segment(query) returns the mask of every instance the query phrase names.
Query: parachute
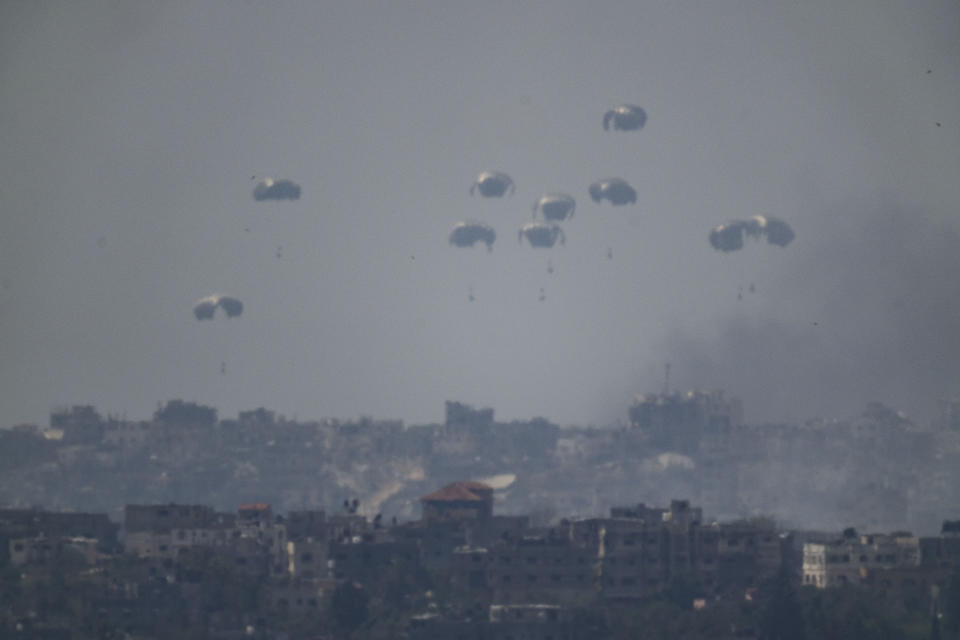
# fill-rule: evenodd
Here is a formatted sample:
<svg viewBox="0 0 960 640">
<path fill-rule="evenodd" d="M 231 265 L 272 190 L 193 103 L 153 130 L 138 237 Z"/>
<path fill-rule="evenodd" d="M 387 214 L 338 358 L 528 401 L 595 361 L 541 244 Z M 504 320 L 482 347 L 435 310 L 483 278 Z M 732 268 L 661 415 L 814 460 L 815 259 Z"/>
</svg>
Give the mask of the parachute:
<svg viewBox="0 0 960 640">
<path fill-rule="evenodd" d="M 710 242 L 714 249 L 725 252 L 740 250 L 743 246 L 743 235 L 744 233 L 743 224 L 739 222 L 734 222 L 723 225 L 719 225 L 711 230 L 709 238 Z"/>
<path fill-rule="evenodd" d="M 778 219 L 768 218 L 766 221 L 766 236 L 769 243 L 782 247 L 787 245 L 795 238 L 795 234 L 790 226 L 785 222 Z"/>
<path fill-rule="evenodd" d="M 594 202 L 599 203 L 606 198 L 612 205 L 622 205 L 631 204 L 636 202 L 637 194 L 635 190 L 624 180 L 620 178 L 611 178 L 609 179 L 599 180 L 590 185 L 589 192 L 591 197 Z"/>
<path fill-rule="evenodd" d="M 523 225 L 518 232 L 518 239 L 521 243 L 524 236 L 532 247 L 539 248 L 552 248 L 556 243 L 559 238 L 560 244 L 565 244 L 565 236 L 561 228 L 555 223 L 545 223 L 536 222 Z"/>
<path fill-rule="evenodd" d="M 228 317 L 236 317 L 241 315 L 243 311 L 243 303 L 238 299 L 227 296 L 222 296 L 219 300 L 220 307 L 224 310 Z"/>
<path fill-rule="evenodd" d="M 267 177 L 266 179 L 258 183 L 254 189 L 253 196 L 256 201 L 275 200 L 299 200 L 301 193 L 301 187 L 292 181 L 284 179 L 276 180 Z"/>
<path fill-rule="evenodd" d="M 491 171 L 485 171 L 478 176 L 470 190 L 472 196 L 477 190 L 482 197 L 488 198 L 493 197 L 502 197 L 509 192 L 510 196 L 514 193 L 515 187 L 514 183 L 510 176 L 504 173 Z"/>
<path fill-rule="evenodd" d="M 758 240 L 764 237 L 769 244 L 783 247 L 787 246 L 795 238 L 795 234 L 790 226 L 785 222 L 775 218 L 764 216 L 754 216 L 745 220 L 736 220 L 714 227 L 709 234 L 709 240 L 712 247 L 717 250 L 724 252 L 738 251 L 743 248 L 745 236 Z"/>
<path fill-rule="evenodd" d="M 193 312 L 197 320 L 212 320 L 218 307 L 223 309 L 227 316 L 231 318 L 236 317 L 241 315 L 243 311 L 243 303 L 238 299 L 230 296 L 213 295 L 202 298 L 198 301 L 194 307 Z"/>
<path fill-rule="evenodd" d="M 198 301 L 193 310 L 195 316 L 197 320 L 208 320 L 213 318 L 218 304 L 218 299 L 214 296 L 209 296 Z"/>
<path fill-rule="evenodd" d="M 619 130 L 628 131 L 641 129 L 646 124 L 647 116 L 644 110 L 640 107 L 635 105 L 623 104 L 607 111 L 604 115 L 603 122 L 604 130 L 609 130 L 611 122 L 614 130 Z"/>
<path fill-rule="evenodd" d="M 552 221 L 561 222 L 572 217 L 574 213 L 576 204 L 575 199 L 568 195 L 557 193 L 543 195 L 533 206 L 534 219 L 538 211 L 546 221 Z"/>
<path fill-rule="evenodd" d="M 468 221 L 459 223 L 456 225 L 450 234 L 449 239 L 450 244 L 460 247 L 472 247 L 478 242 L 482 242 L 486 244 L 489 252 L 496 239 L 496 234 L 494 229 L 488 225 L 477 222 Z"/>
</svg>

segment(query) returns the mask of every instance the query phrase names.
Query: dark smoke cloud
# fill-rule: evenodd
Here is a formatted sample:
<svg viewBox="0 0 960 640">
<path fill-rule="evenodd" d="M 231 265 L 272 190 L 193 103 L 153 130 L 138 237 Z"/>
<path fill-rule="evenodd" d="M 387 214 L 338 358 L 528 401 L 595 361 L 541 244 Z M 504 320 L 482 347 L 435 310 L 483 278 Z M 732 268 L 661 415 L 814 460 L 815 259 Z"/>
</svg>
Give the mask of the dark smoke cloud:
<svg viewBox="0 0 960 640">
<path fill-rule="evenodd" d="M 667 340 L 665 356 L 690 386 L 726 388 L 744 398 L 747 417 L 750 422 L 808 419 L 815 416 L 840 417 L 855 415 L 871 400 L 880 400 L 901 409 L 923 423 L 933 416 L 938 398 L 960 394 L 960 235 L 954 227 L 925 212 L 883 196 L 872 202 L 839 208 L 817 218 L 816 241 L 808 240 L 795 246 L 797 254 L 788 271 L 778 273 L 767 286 L 759 311 L 726 318 L 712 337 L 676 330 Z"/>
</svg>

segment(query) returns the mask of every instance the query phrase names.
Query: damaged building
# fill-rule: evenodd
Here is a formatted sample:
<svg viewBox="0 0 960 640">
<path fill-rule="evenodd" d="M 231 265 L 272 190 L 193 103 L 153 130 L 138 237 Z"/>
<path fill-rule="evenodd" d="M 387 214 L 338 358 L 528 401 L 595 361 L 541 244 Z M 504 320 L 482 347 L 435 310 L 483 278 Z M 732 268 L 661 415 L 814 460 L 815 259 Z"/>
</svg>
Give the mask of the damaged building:
<svg viewBox="0 0 960 640">
<path fill-rule="evenodd" d="M 642 432 L 653 446 L 667 450 L 692 451 L 696 449 L 701 438 L 708 434 L 723 432 L 743 424 L 743 409 L 739 398 L 729 397 L 721 390 L 708 391 L 692 390 L 682 393 L 640 394 L 636 396 L 628 412 L 630 427 Z"/>
</svg>

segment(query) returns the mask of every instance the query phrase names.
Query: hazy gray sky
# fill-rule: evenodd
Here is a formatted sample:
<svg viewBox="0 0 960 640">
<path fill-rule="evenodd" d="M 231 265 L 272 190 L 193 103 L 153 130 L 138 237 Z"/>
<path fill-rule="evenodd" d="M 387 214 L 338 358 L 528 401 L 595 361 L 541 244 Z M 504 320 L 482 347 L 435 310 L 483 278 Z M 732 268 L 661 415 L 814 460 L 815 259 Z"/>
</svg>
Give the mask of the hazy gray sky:
<svg viewBox="0 0 960 640">
<path fill-rule="evenodd" d="M 873 398 L 925 416 L 940 396 L 960 393 L 960 7 L 955 0 L 619 2 L 6 2 L 0 5 L 0 372 L 2 424 L 45 422 L 51 407 L 82 402 L 135 418 L 148 417 L 159 401 L 180 397 L 214 405 L 226 416 L 260 404 L 299 418 L 367 415 L 439 421 L 446 398 L 493 406 L 503 419 L 541 415 L 563 423 L 603 423 L 624 418 L 633 393 L 660 389 L 664 362 L 671 361 L 675 387 L 724 387 L 743 398 L 750 422 L 852 414 Z M 712 251 L 706 236 L 715 223 L 764 212 L 787 220 L 798 236 L 786 249 L 755 243 L 732 255 Z M 534 200 L 544 191 L 567 191 L 579 201 L 563 247 L 538 251 L 515 241 Z M 493 252 L 451 248 L 446 238 L 455 223 L 470 218 L 486 221 L 499 232 Z M 231 293 L 247 305 L 241 319 L 197 323 L 190 310 L 196 299 L 214 292 Z M 636 207 L 595 206 L 586 194 L 592 180 L 623 176 L 639 190 Z M 475 175 L 486 168 L 508 172 L 518 187 L 511 199 L 483 200 L 467 194 Z M 603 132 L 602 113 L 622 101 L 644 106 L 650 118 L 640 133 Z M 253 202 L 253 175 L 291 178 L 304 188 L 297 202 Z"/>
</svg>

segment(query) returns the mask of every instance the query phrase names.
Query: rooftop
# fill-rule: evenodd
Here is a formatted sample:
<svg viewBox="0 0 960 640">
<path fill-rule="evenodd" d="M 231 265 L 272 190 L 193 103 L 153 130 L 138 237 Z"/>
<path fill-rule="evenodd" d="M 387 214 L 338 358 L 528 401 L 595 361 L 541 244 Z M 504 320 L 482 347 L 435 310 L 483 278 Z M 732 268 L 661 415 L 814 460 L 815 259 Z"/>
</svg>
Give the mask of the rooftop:
<svg viewBox="0 0 960 640">
<path fill-rule="evenodd" d="M 482 493 L 490 493 L 494 490 L 489 486 L 480 482 L 467 481 L 463 482 L 455 482 L 439 490 L 421 498 L 421 502 L 483 502 L 486 500 Z"/>
</svg>

